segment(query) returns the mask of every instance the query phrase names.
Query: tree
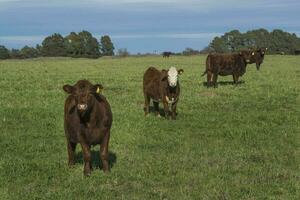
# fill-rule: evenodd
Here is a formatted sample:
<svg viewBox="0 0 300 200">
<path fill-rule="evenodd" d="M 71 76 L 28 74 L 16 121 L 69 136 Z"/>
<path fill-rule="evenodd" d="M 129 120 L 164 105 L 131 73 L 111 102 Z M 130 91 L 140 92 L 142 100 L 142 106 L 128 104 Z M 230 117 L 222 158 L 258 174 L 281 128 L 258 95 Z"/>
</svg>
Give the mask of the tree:
<svg viewBox="0 0 300 200">
<path fill-rule="evenodd" d="M 114 46 L 109 36 L 107 35 L 103 36 L 102 36 L 100 41 L 100 45 L 101 55 L 106 56 L 113 56 L 114 54 Z"/>
<path fill-rule="evenodd" d="M 10 54 L 8 49 L 4 46 L 0 45 L 0 59 L 6 59 L 10 58 Z"/>
<path fill-rule="evenodd" d="M 83 45 L 84 52 L 83 53 L 84 57 L 88 57 L 97 58 L 100 56 L 99 45 L 99 44 L 96 38 L 93 37 L 92 34 L 87 31 L 83 31 L 78 34 L 80 38 Z"/>
<path fill-rule="evenodd" d="M 183 55 L 188 56 L 200 54 L 201 53 L 197 50 L 195 50 L 191 48 L 186 48 L 182 53 Z"/>
<path fill-rule="evenodd" d="M 64 39 L 60 34 L 56 33 L 52 35 L 47 37 L 43 40 L 42 45 L 41 52 L 43 56 L 53 56 L 51 57 L 60 56 L 65 56 L 67 55 L 66 48 L 64 41 Z"/>
<path fill-rule="evenodd" d="M 21 50 L 16 49 L 12 49 L 10 52 L 10 58 L 15 59 L 21 59 L 22 57 L 20 51 Z"/>
<path fill-rule="evenodd" d="M 66 49 L 67 55 L 73 57 L 81 57 L 81 55 L 83 55 L 85 50 L 84 49 L 84 44 L 81 38 L 77 33 L 73 32 L 72 31 L 69 35 L 64 38 L 64 41 Z"/>
<path fill-rule="evenodd" d="M 27 46 L 25 46 L 20 50 L 20 54 L 22 58 L 34 58 L 38 57 L 39 53 L 38 54 L 38 50 L 35 49 L 35 48 Z"/>
<path fill-rule="evenodd" d="M 130 54 L 126 48 L 120 48 L 122 49 L 118 49 L 117 54 L 118 56 L 122 57 L 126 57 L 130 55 Z"/>
</svg>

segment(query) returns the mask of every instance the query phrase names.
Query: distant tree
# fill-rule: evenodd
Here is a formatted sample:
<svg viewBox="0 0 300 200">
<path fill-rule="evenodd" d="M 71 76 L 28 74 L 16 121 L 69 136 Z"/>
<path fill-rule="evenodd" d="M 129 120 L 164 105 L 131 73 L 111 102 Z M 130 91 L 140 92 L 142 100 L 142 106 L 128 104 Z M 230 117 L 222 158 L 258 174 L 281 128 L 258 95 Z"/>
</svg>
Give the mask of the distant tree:
<svg viewBox="0 0 300 200">
<path fill-rule="evenodd" d="M 214 51 L 210 46 L 206 46 L 208 47 L 204 47 L 202 50 L 201 49 L 199 53 L 202 54 L 208 54 Z"/>
<path fill-rule="evenodd" d="M 85 50 L 84 49 L 84 44 L 82 39 L 77 33 L 73 32 L 72 31 L 69 35 L 64 38 L 65 45 L 66 49 L 67 55 L 71 57 L 81 57 L 81 55 L 83 55 Z"/>
<path fill-rule="evenodd" d="M 41 56 L 42 55 L 41 51 L 42 53 L 42 46 L 38 44 L 37 44 L 35 49 L 37 50 L 38 54 L 38 56 Z"/>
<path fill-rule="evenodd" d="M 130 55 L 130 54 L 126 48 L 120 48 L 122 49 L 118 49 L 117 54 L 118 56 L 122 57 L 126 57 Z"/>
<path fill-rule="evenodd" d="M 101 55 L 106 56 L 113 56 L 114 54 L 114 46 L 109 36 L 107 35 L 103 36 L 102 36 L 100 40 L 100 45 Z"/>
<path fill-rule="evenodd" d="M 42 45 L 41 52 L 43 56 L 54 56 L 52 57 L 59 56 L 66 56 L 67 54 L 66 48 L 65 44 L 64 39 L 60 34 L 56 33 L 52 35 L 47 37 L 43 40 Z"/>
<path fill-rule="evenodd" d="M 8 49 L 4 46 L 0 45 L 0 59 L 6 59 L 10 58 L 10 53 Z"/>
<path fill-rule="evenodd" d="M 187 48 L 181 53 L 186 56 L 196 55 L 200 53 L 198 50 L 195 50 L 191 48 Z"/>
<path fill-rule="evenodd" d="M 94 38 L 90 32 L 86 31 L 83 31 L 78 34 L 79 38 L 80 37 L 83 47 L 84 50 L 83 55 L 85 57 L 98 58 L 100 55 L 99 44 L 96 38 Z"/>
<path fill-rule="evenodd" d="M 21 52 L 20 54 L 20 50 L 16 49 L 12 49 L 10 52 L 10 58 L 15 59 L 21 59 L 22 57 Z"/>
<path fill-rule="evenodd" d="M 35 58 L 39 56 L 38 50 L 35 49 L 35 48 L 27 46 L 24 46 L 20 51 L 20 53 L 21 57 L 26 59 L 27 58 Z"/>
</svg>

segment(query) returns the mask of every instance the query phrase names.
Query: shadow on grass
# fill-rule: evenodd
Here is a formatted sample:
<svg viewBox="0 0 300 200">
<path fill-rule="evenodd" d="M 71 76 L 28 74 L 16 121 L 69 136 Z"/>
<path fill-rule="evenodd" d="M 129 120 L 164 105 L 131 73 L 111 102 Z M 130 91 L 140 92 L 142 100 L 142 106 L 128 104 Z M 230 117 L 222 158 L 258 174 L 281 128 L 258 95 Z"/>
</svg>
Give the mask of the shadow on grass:
<svg viewBox="0 0 300 200">
<path fill-rule="evenodd" d="M 159 112 L 160 116 L 164 118 L 165 117 L 165 113 L 163 108 L 161 106 L 163 106 L 161 102 L 159 105 L 162 105 L 160 106 L 159 107 Z M 154 106 L 149 106 L 149 113 L 155 113 L 155 111 Z M 176 113 L 176 117 L 178 115 L 177 111 Z M 170 110 L 171 112 L 171 108 L 169 108 Z"/>
<path fill-rule="evenodd" d="M 100 154 L 99 151 L 97 151 L 91 150 L 91 159 L 92 165 L 94 169 L 96 168 L 100 168 L 102 170 L 103 167 L 102 162 L 100 158 Z M 113 168 L 113 167 L 117 160 L 117 157 L 115 153 L 109 151 L 109 165 L 110 169 Z M 75 156 L 75 162 L 78 163 L 82 164 L 84 163 L 83 158 L 83 154 L 81 150 L 80 152 L 76 153 Z"/>
<path fill-rule="evenodd" d="M 159 113 L 161 117 L 165 117 L 165 113 L 163 108 L 159 107 Z M 155 113 L 155 109 L 154 106 L 149 106 L 149 113 Z M 162 103 L 159 104 L 162 105 Z"/>
<path fill-rule="evenodd" d="M 218 82 L 217 83 L 218 86 L 235 85 L 236 84 L 232 81 L 220 81 Z M 245 81 L 238 81 L 237 85 L 245 84 Z M 207 82 L 203 82 L 203 86 L 207 87 L 208 83 L 207 85 Z M 212 86 L 214 85 L 210 86 L 210 87 L 214 87 Z"/>
</svg>

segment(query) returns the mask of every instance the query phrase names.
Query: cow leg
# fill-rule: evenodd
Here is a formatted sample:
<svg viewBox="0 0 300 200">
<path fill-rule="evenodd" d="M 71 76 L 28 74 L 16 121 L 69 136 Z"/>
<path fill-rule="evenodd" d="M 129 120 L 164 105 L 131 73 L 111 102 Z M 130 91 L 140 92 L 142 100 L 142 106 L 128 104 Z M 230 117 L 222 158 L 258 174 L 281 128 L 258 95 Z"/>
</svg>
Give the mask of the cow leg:
<svg viewBox="0 0 300 200">
<path fill-rule="evenodd" d="M 216 89 L 217 87 L 217 82 L 218 74 L 213 74 L 213 84 Z"/>
<path fill-rule="evenodd" d="M 237 75 L 236 74 L 232 74 L 233 79 L 233 83 L 236 84 L 237 84 Z"/>
<path fill-rule="evenodd" d="M 148 97 L 145 93 L 144 95 L 145 101 L 144 108 L 145 116 L 147 116 L 149 112 L 150 98 L 151 97 Z"/>
<path fill-rule="evenodd" d="M 209 70 L 207 73 L 207 87 L 210 87 L 211 85 L 212 74 Z"/>
<path fill-rule="evenodd" d="M 172 108 L 171 106 L 172 112 L 172 119 L 175 120 L 176 120 L 176 111 L 177 103 L 172 104 Z"/>
<path fill-rule="evenodd" d="M 86 144 L 82 143 L 81 142 L 82 152 L 83 150 L 84 166 L 84 174 L 85 176 L 89 176 L 91 172 L 91 157 L 90 146 Z"/>
<path fill-rule="evenodd" d="M 103 171 L 106 173 L 110 172 L 109 171 L 109 158 L 108 149 L 110 134 L 110 130 L 106 130 L 104 134 L 105 136 L 102 141 L 100 147 L 100 156 L 102 163 L 103 167 Z"/>
<path fill-rule="evenodd" d="M 153 102 L 155 113 L 156 116 L 160 117 L 159 108 L 159 102 L 153 101 Z"/>
<path fill-rule="evenodd" d="M 237 85 L 238 84 L 239 76 L 240 75 L 234 74 L 233 75 L 234 84 Z"/>
<path fill-rule="evenodd" d="M 68 163 L 69 167 L 73 166 L 75 163 L 75 161 L 74 156 L 76 147 L 76 143 L 73 143 L 69 141 L 67 142 L 68 158 Z"/>
<path fill-rule="evenodd" d="M 170 115 L 169 107 L 167 102 L 163 102 L 165 117 L 167 119 L 169 119 Z"/>
</svg>

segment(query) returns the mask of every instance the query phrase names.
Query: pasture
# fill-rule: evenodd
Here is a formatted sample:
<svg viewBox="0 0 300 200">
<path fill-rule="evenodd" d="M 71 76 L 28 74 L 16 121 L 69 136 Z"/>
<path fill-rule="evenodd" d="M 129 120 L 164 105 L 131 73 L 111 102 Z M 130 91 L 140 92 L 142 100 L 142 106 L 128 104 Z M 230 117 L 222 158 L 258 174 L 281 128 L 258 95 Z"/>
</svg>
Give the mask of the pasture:
<svg viewBox="0 0 300 200">
<path fill-rule="evenodd" d="M 199 77 L 204 70 L 205 56 L 194 56 L 190 57 L 172 56 L 166 59 L 161 56 L 156 57 L 102 58 L 98 59 L 42 58 L 30 60 L 14 60 L 0 61 L 0 147 L 1 151 L 0 164 L 0 199 L 224 199 L 300 199 L 300 100 L 299 91 L 300 69 L 300 57 L 292 56 L 266 56 L 260 71 L 256 71 L 255 64 L 247 66 L 247 72 L 240 80 L 245 82 L 236 86 L 231 84 L 232 76 L 219 77 L 219 87 L 215 89 L 202 86 L 207 77 Z M 110 151 L 111 174 L 106 175 L 99 168 L 99 145 L 92 148 L 92 161 L 94 169 L 90 177 L 83 177 L 83 164 L 81 146 L 77 145 L 76 154 L 77 163 L 74 168 L 68 168 L 66 143 L 63 126 L 63 106 L 66 95 L 62 89 L 63 84 L 73 84 L 80 79 L 87 79 L 95 83 L 101 83 L 104 87 L 104 94 L 110 103 L 113 111 L 113 125 L 111 130 Z M 181 94 L 177 107 L 178 114 L 176 122 L 155 117 L 153 113 L 145 119 L 143 110 L 142 75 L 149 66 L 157 66 L 161 69 L 173 66 L 184 68 L 184 73 L 180 76 Z"/>
</svg>

